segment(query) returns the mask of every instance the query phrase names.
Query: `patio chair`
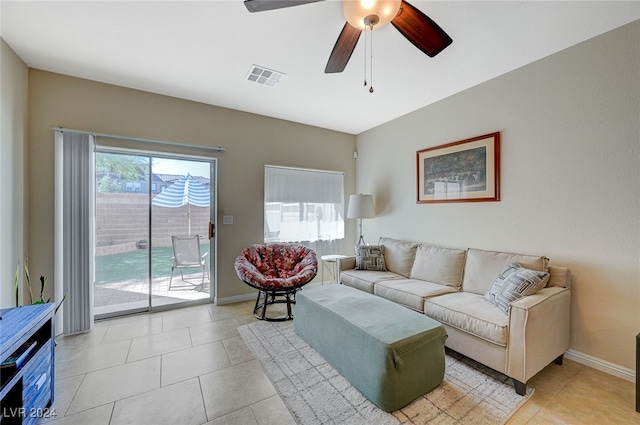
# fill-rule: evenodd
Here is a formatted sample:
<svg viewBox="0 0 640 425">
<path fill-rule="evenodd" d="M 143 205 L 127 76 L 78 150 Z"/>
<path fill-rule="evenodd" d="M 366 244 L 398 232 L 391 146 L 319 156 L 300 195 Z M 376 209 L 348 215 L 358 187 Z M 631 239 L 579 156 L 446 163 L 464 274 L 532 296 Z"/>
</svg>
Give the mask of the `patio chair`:
<svg viewBox="0 0 640 425">
<path fill-rule="evenodd" d="M 300 245 L 276 243 L 264 245 L 256 244 L 244 249 L 236 259 L 234 264 L 237 275 L 246 284 L 259 290 L 253 312 L 254 316 L 259 320 L 280 321 L 293 319 L 292 306 L 295 302 L 295 295 L 302 287 L 313 279 L 317 273 L 318 263 L 315 251 Z M 267 306 L 278 303 L 286 303 L 287 313 L 279 317 L 267 317 L 266 312 Z M 260 303 L 263 297 L 264 301 Z"/>
<path fill-rule="evenodd" d="M 192 283 L 185 280 L 183 270 L 197 268 L 201 269 L 202 273 L 202 279 L 200 285 L 204 285 L 205 275 L 209 280 L 209 272 L 206 260 L 208 252 L 201 254 L 200 247 L 200 235 L 196 235 L 185 237 L 171 236 L 172 240 L 173 254 L 173 263 L 171 269 L 171 275 L 169 285 L 169 290 L 171 289 L 172 281 L 175 269 L 180 269 L 181 277 L 183 282 Z"/>
</svg>

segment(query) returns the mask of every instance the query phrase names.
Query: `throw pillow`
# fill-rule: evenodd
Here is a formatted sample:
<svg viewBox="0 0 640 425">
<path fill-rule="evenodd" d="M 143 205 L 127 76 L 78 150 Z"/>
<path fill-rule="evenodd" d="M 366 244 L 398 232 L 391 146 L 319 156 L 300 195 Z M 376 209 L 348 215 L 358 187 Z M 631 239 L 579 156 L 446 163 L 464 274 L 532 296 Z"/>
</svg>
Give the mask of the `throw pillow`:
<svg viewBox="0 0 640 425">
<path fill-rule="evenodd" d="M 356 259 L 356 270 L 385 271 L 387 271 L 384 258 L 384 246 L 370 245 L 363 245 L 361 246 L 355 245 Z"/>
<path fill-rule="evenodd" d="M 485 294 L 485 299 L 494 304 L 505 313 L 508 314 L 510 303 L 525 296 L 534 294 L 545 286 L 549 278 L 549 273 L 527 269 L 522 267 L 517 263 L 512 263 L 502 270 L 489 289 Z"/>
</svg>

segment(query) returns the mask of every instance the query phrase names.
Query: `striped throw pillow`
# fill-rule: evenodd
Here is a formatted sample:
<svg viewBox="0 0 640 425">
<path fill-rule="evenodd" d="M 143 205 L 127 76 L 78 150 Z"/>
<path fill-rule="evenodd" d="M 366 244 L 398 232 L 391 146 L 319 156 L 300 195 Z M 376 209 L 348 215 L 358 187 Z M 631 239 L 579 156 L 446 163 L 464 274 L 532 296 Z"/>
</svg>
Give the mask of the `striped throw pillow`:
<svg viewBox="0 0 640 425">
<path fill-rule="evenodd" d="M 361 246 L 355 245 L 356 259 L 356 270 L 385 271 L 387 271 L 384 258 L 384 246 L 364 245 Z"/>
<path fill-rule="evenodd" d="M 505 313 L 508 314 L 511 303 L 525 296 L 534 294 L 546 286 L 549 279 L 549 273 L 527 269 L 514 262 L 510 264 L 500 273 L 484 296 L 486 300 L 494 304 Z"/>
</svg>

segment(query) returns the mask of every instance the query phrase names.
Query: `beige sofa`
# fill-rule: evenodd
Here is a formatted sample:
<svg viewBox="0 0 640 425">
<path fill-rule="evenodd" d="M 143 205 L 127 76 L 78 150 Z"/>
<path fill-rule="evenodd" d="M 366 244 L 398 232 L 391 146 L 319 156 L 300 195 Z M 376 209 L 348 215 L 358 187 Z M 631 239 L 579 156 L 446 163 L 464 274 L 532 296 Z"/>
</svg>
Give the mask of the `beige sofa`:
<svg viewBox="0 0 640 425">
<path fill-rule="evenodd" d="M 455 249 L 401 241 L 389 238 L 381 238 L 378 244 L 383 247 L 383 256 L 387 271 L 356 270 L 356 257 L 349 257 L 338 261 L 338 281 L 342 283 L 390 300 L 425 314 L 443 324 L 448 334 L 446 346 L 512 378 L 517 394 L 525 395 L 527 381 L 551 362 L 562 363 L 563 354 L 569 348 L 570 310 L 570 270 L 564 267 L 548 266 L 548 259 L 542 256 L 524 255 L 473 249 Z M 525 296 L 501 308 L 485 299 L 485 294 L 503 269 L 514 262 L 527 269 L 550 272 L 545 287 L 534 294 Z"/>
</svg>

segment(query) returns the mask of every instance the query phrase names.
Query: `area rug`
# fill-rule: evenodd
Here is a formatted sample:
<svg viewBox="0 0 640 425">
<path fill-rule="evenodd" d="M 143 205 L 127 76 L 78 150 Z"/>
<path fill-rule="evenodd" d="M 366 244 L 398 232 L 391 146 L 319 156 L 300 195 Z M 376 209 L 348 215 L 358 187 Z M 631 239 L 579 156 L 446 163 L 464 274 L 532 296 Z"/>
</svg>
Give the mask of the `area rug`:
<svg viewBox="0 0 640 425">
<path fill-rule="evenodd" d="M 311 347 L 294 333 L 292 322 L 257 322 L 237 328 L 240 333 L 297 422 L 302 425 L 321 424 L 360 424 L 365 425 L 408 424 L 437 424 L 492 425 L 504 423 L 534 392 L 530 387 L 524 397 L 516 395 L 511 379 L 455 352 L 447 350 L 445 379 L 442 385 L 399 410 L 389 413 L 382 410 L 369 401 L 332 367 Z"/>
</svg>

